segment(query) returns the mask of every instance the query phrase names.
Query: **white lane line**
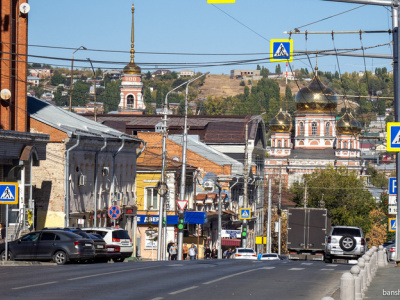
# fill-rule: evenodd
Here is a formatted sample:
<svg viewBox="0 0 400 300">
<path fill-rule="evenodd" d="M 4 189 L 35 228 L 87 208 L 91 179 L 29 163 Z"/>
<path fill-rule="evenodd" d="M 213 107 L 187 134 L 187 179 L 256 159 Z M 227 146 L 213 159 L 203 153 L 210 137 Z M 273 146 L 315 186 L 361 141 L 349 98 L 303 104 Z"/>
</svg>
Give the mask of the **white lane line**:
<svg viewBox="0 0 400 300">
<path fill-rule="evenodd" d="M 101 276 L 106 275 L 121 273 L 127 272 L 131 272 L 137 270 L 141 270 L 154 268 L 156 267 L 147 267 L 143 268 L 137 268 L 124 270 L 109 272 L 97 274 L 85 276 L 72 278 L 68 279 L 70 281 L 78 280 L 88 278 Z"/>
<path fill-rule="evenodd" d="M 276 267 L 263 267 L 258 269 L 268 269 L 266 270 L 270 269 L 274 269 Z"/>
<path fill-rule="evenodd" d="M 301 265 L 312 265 L 314 263 L 301 263 Z"/>
<path fill-rule="evenodd" d="M 295 271 L 299 270 L 303 270 L 306 268 L 290 268 L 292 269 L 288 269 L 291 270 Z"/>
<path fill-rule="evenodd" d="M 173 265 L 169 265 L 167 266 L 174 267 L 181 267 L 185 265 L 181 264 L 175 264 Z"/>
<path fill-rule="evenodd" d="M 190 287 L 176 291 L 169 293 L 170 295 L 174 295 L 184 292 L 197 288 L 199 287 L 197 286 L 194 286 Z"/>
<path fill-rule="evenodd" d="M 257 270 L 259 269 L 251 269 L 253 270 L 249 270 L 233 274 L 219 278 L 211 281 L 206 282 L 202 283 L 206 285 L 210 284 L 223 280 L 236 276 L 247 273 L 252 272 Z"/>
<path fill-rule="evenodd" d="M 321 270 L 334 271 L 334 269 L 328 269 L 322 268 L 324 269 L 319 269 Z"/>
<path fill-rule="evenodd" d="M 337 267 L 339 265 L 333 264 L 328 265 L 331 267 Z"/>
<path fill-rule="evenodd" d="M 164 298 L 162 297 L 158 297 L 151 299 L 152 300 L 162 300 Z"/>
<path fill-rule="evenodd" d="M 52 281 L 54 282 L 49 282 L 45 283 L 37 284 L 25 286 L 20 287 L 12 288 L 12 290 L 16 290 L 28 288 L 33 287 L 47 285 L 53 284 L 58 282 L 56 281 Z"/>
</svg>

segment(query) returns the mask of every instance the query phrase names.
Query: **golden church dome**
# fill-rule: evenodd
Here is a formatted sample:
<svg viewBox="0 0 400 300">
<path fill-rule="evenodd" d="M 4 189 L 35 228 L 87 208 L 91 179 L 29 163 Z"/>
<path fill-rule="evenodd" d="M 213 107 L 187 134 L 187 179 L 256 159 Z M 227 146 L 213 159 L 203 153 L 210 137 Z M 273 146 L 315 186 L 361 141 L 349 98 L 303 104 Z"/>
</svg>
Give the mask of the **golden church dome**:
<svg viewBox="0 0 400 300">
<path fill-rule="evenodd" d="M 271 131 L 275 133 L 277 132 L 284 133 L 288 133 L 291 131 L 292 127 L 292 120 L 289 114 L 287 113 L 282 112 L 282 108 L 276 116 L 272 119 L 270 123 L 270 127 Z"/>
<path fill-rule="evenodd" d="M 297 112 L 322 113 L 336 113 L 337 101 L 337 97 L 335 92 L 331 88 L 327 87 L 323 84 L 318 76 L 314 76 L 313 80 L 311 82 L 307 87 L 303 87 L 296 95 L 295 100 Z"/>
<path fill-rule="evenodd" d="M 351 113 L 346 112 L 337 122 L 336 126 L 337 132 L 337 134 L 351 134 L 355 135 L 360 133 L 362 129 L 361 123 L 353 117 Z"/>
<path fill-rule="evenodd" d="M 123 72 L 125 74 L 141 74 L 141 69 L 140 67 L 136 65 L 136 63 L 131 61 L 129 64 L 124 67 Z"/>
</svg>

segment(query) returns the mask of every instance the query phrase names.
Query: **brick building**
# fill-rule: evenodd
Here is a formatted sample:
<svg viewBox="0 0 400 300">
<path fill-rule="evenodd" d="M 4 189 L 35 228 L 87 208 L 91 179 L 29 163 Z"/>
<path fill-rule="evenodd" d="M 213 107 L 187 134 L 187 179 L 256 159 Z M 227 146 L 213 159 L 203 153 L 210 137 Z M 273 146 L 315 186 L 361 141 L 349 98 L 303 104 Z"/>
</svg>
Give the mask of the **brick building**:
<svg viewBox="0 0 400 300">
<path fill-rule="evenodd" d="M 34 201 L 32 195 L 32 179 L 35 175 L 33 168 L 46 158 L 46 145 L 49 139 L 48 135 L 30 133 L 27 112 L 27 43 L 27 14 L 20 11 L 20 5 L 28 1 L 16 0 L 0 0 L 0 18 L 2 22 L 0 29 L 1 52 L 0 57 L 0 88 L 1 92 L 0 109 L 0 160 L 0 182 L 19 182 L 19 204 L 9 205 L 9 222 L 13 228 L 10 235 L 17 236 L 19 232 L 35 223 L 34 216 Z M 4 222 L 6 213 L 5 205 L 0 205 L 0 220 Z"/>
</svg>

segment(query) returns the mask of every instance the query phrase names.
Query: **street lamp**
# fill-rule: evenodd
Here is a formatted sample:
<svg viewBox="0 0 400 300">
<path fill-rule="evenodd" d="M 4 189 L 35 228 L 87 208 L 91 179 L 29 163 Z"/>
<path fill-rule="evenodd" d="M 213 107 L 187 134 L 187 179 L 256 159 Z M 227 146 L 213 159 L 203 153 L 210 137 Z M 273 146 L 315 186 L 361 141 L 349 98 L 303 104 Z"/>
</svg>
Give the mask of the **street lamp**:
<svg viewBox="0 0 400 300">
<path fill-rule="evenodd" d="M 248 120 L 245 125 L 245 149 L 244 170 L 244 195 L 243 208 L 247 208 L 248 204 L 248 172 L 249 174 L 248 167 L 248 123 L 252 121 L 259 117 L 260 117 L 266 113 L 265 111 L 261 114 L 253 117 Z M 242 247 L 247 248 L 247 239 L 243 239 L 244 243 L 243 243 Z M 247 219 L 243 219 L 243 225 L 246 226 L 247 224 Z"/>
<path fill-rule="evenodd" d="M 96 103 L 96 75 L 95 71 L 93 67 L 92 60 L 91 62 L 90 58 L 87 58 L 88 61 L 89 59 L 89 63 L 90 62 L 93 73 L 94 79 L 94 121 L 97 122 L 97 116 L 96 112 L 97 108 Z"/>
<path fill-rule="evenodd" d="M 83 50 L 87 50 L 87 48 L 83 46 L 81 46 L 75 50 L 72 54 L 71 67 L 71 76 L 70 93 L 70 98 L 69 107 L 69 111 L 72 111 L 72 93 L 73 77 L 73 69 L 74 55 L 76 52 L 82 49 Z"/>
</svg>

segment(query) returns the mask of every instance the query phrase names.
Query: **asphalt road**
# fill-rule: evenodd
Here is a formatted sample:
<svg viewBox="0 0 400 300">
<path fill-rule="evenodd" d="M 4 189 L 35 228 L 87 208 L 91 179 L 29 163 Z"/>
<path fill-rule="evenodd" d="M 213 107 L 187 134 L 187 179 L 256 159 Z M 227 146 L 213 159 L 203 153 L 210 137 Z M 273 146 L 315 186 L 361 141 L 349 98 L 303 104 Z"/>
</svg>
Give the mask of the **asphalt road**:
<svg viewBox="0 0 400 300">
<path fill-rule="evenodd" d="M 339 284 L 342 273 L 349 270 L 351 266 L 344 264 L 327 264 L 320 262 L 270 261 L 226 260 L 199 260 L 197 261 L 138 262 L 98 264 L 73 264 L 61 266 L 46 265 L 20 266 L 0 266 L 0 299 L 144 299 L 199 299 L 203 300 L 220 299 L 320 299 L 328 294 L 332 294 Z"/>
</svg>

